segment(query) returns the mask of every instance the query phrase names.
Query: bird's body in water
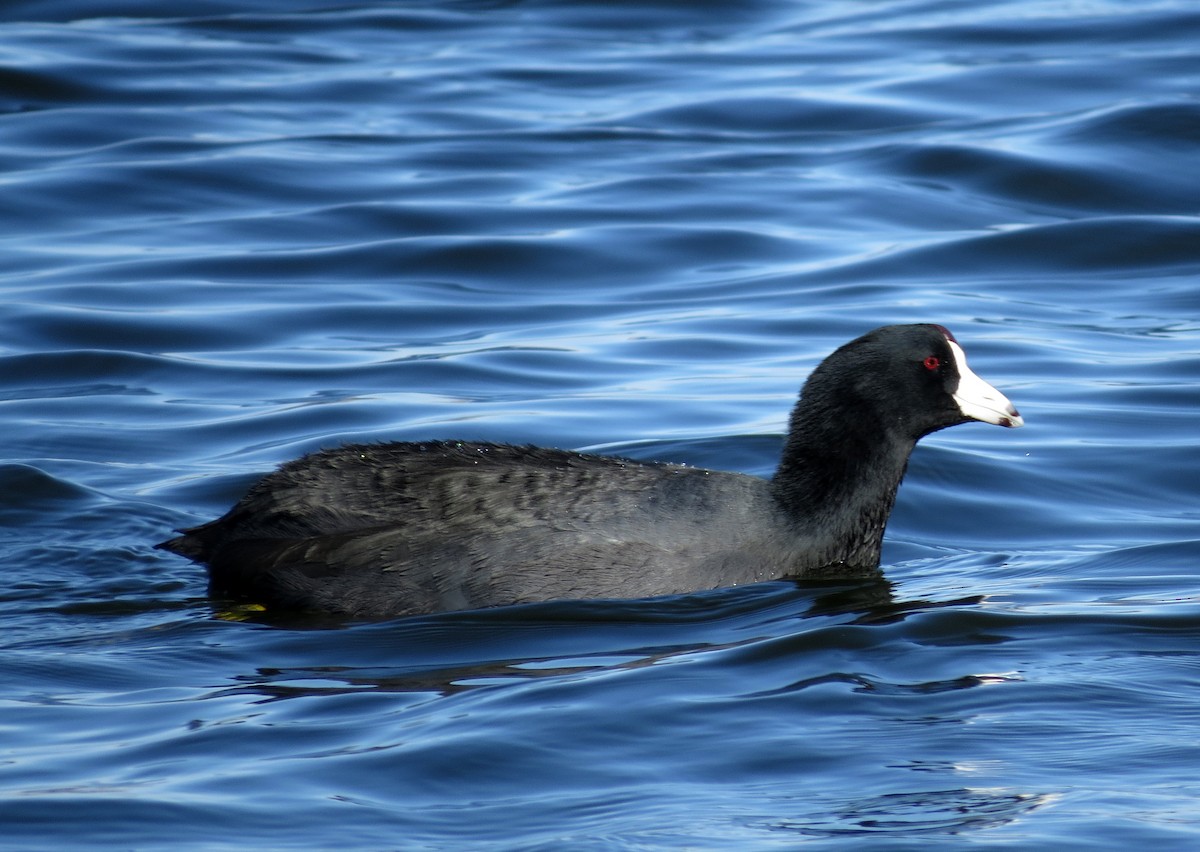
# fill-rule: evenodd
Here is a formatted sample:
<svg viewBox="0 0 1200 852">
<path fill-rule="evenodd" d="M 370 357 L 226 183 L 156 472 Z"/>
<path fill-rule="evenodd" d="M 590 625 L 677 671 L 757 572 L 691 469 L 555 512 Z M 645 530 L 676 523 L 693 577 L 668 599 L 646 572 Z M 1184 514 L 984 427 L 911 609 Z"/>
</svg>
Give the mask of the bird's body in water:
<svg viewBox="0 0 1200 852">
<path fill-rule="evenodd" d="M 942 326 L 918 325 L 880 328 L 838 349 L 813 371 L 792 414 L 781 462 L 773 478 L 535 447 L 451 441 L 346 446 L 301 457 L 261 479 L 225 516 L 160 545 L 209 566 L 212 594 L 281 608 L 383 617 L 556 599 L 650 597 L 787 577 L 862 577 L 877 573 L 883 532 L 912 449 L 923 434 L 973 419 L 1013 427 L 1024 422 L 1005 397 L 970 371 L 956 339 Z"/>
</svg>

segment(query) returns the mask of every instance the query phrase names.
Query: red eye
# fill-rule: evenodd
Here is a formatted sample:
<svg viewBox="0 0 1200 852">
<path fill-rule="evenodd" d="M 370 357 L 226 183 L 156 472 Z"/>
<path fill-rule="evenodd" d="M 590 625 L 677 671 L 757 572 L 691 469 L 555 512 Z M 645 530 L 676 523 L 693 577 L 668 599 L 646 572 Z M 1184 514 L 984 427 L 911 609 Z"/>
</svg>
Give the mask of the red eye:
<svg viewBox="0 0 1200 852">
<path fill-rule="evenodd" d="M 932 372 L 937 370 L 940 365 L 940 361 L 938 357 L 932 355 L 925 358 L 923 362 L 925 369 Z"/>
</svg>

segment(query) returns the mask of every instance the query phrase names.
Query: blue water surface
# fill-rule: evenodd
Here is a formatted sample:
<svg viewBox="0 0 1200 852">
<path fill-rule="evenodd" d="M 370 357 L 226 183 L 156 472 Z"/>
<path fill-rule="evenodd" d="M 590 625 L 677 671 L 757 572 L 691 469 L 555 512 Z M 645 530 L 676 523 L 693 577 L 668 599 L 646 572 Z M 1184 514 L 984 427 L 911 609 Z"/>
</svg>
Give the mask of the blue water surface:
<svg viewBox="0 0 1200 852">
<path fill-rule="evenodd" d="M 1185 0 L 802 2 L 798 0 L 437 2 L 13 0 L 0 9 L 0 559 L 0 825 L 11 848 L 532 850 L 1193 849 L 1200 847 L 1200 445 L 1196 430 L 1200 383 L 1200 9 Z M 917 448 L 887 533 L 884 582 L 774 583 L 661 600 L 566 602 L 359 624 L 227 610 L 207 598 L 203 569 L 152 548 L 174 528 L 214 517 L 275 463 L 342 441 L 457 438 L 539 443 L 770 475 L 800 382 L 825 353 L 878 324 L 935 321 L 955 331 L 977 372 L 1011 396 L 1029 424 L 1016 432 L 975 423 L 933 435 Z"/>
</svg>

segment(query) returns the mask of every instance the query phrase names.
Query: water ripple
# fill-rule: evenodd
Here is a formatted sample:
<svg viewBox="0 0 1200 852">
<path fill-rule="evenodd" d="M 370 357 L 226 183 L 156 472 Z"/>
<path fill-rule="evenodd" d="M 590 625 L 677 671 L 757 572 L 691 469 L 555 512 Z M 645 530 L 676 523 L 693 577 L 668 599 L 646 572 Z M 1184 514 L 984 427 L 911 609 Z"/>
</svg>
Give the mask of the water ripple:
<svg viewBox="0 0 1200 852">
<path fill-rule="evenodd" d="M 1200 15 L 1185 2 L 819 4 L 442 0 L 425 4 L 276 3 L 19 0 L 0 10 L 1 407 L 8 430 L 0 479 L 6 776 L 1 811 L 9 841 L 24 848 L 211 846 L 232 837 L 266 847 L 481 849 L 839 848 L 874 834 L 889 846 L 1190 847 L 1197 833 L 1194 737 L 1197 629 L 1194 389 L 1200 376 L 1197 43 Z M 570 602 L 370 624 L 219 609 L 198 568 L 151 549 L 174 528 L 215 515 L 274 463 L 340 441 L 463 437 L 580 447 L 770 475 L 797 390 L 813 365 L 835 346 L 877 324 L 935 320 L 955 329 L 977 371 L 1012 397 L 1028 421 L 1021 431 L 969 425 L 929 436 L 916 451 L 887 531 L 884 582 L 844 585 L 779 583 L 650 601 Z"/>
</svg>

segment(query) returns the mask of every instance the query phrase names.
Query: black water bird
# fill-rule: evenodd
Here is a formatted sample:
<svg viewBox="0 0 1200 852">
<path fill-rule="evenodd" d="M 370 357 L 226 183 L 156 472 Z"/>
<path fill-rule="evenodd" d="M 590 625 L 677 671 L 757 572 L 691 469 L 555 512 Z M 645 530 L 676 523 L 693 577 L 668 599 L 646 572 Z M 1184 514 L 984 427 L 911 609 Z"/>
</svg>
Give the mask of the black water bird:
<svg viewBox="0 0 1200 852">
<path fill-rule="evenodd" d="M 526 446 L 452 441 L 351 445 L 306 455 L 265 476 L 224 516 L 158 546 L 209 566 L 212 596 L 257 602 L 270 609 L 308 610 L 362 617 L 386 617 L 557 599 L 651 597 L 781 578 L 863 577 L 877 574 L 884 529 L 911 452 L 921 436 L 971 419 L 1013 428 L 1024 422 L 1007 398 L 972 372 L 955 337 L 942 326 L 925 324 L 880 327 L 838 348 L 811 373 L 794 408 L 779 467 L 771 479 L 678 465 Z"/>
</svg>

